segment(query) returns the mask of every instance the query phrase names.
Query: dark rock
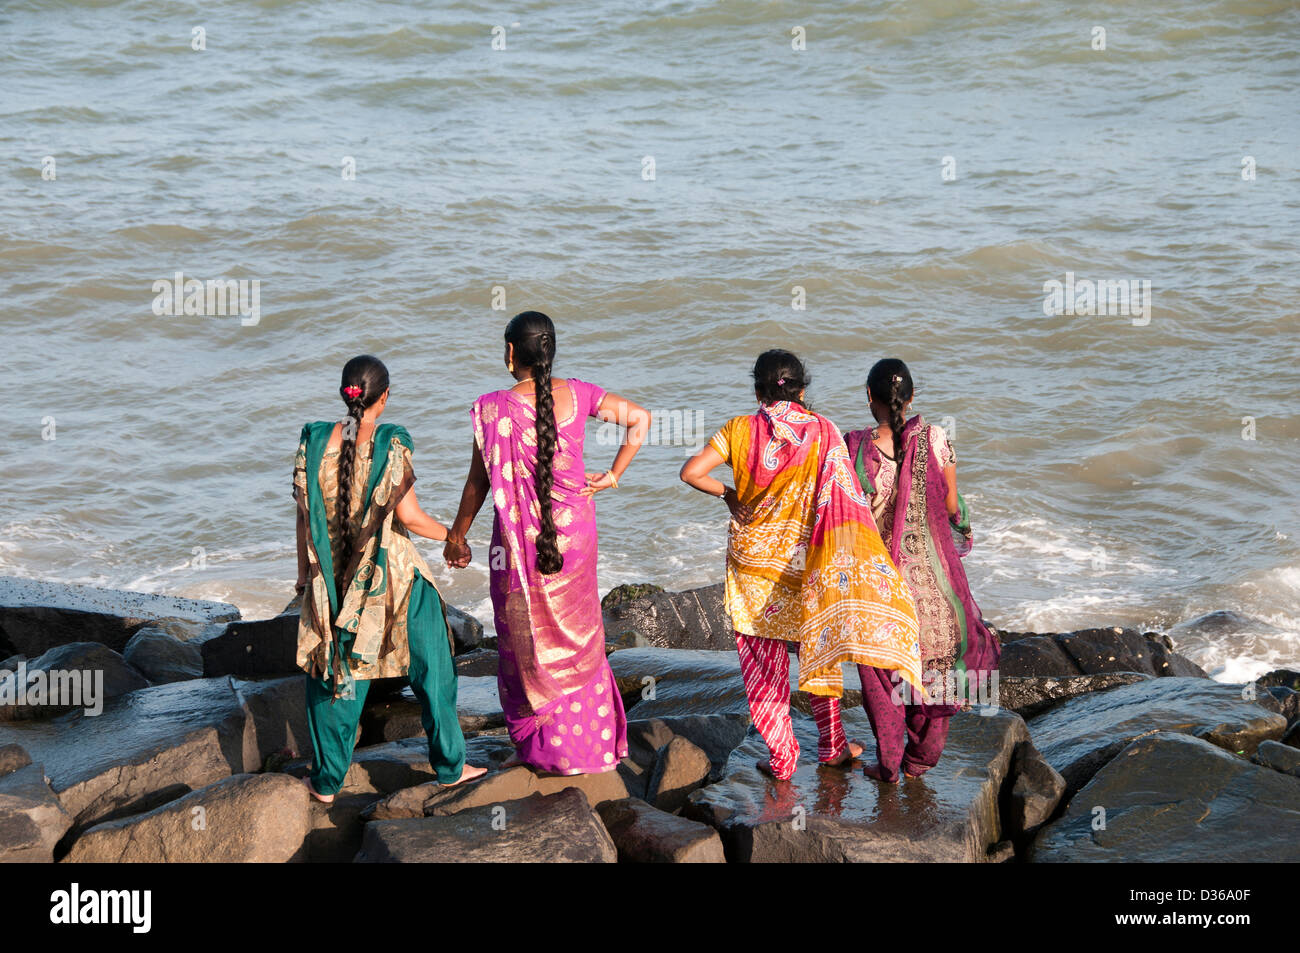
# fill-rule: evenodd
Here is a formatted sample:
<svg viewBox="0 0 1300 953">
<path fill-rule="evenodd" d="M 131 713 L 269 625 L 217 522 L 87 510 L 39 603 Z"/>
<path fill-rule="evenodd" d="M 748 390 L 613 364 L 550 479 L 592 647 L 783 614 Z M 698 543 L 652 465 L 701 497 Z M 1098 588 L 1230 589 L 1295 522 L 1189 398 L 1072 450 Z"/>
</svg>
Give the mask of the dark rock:
<svg viewBox="0 0 1300 953">
<path fill-rule="evenodd" d="M 29 763 L 8 773 L 0 773 L 0 863 L 19 862 L 52 862 L 55 848 L 72 823 L 46 779 L 42 765 Z"/>
<path fill-rule="evenodd" d="M 203 639 L 201 645 L 205 675 L 209 677 L 228 675 L 244 677 L 267 677 L 291 675 L 300 671 L 297 665 L 299 612 L 296 606 L 279 615 L 265 620 L 233 622 L 215 634 Z M 457 651 L 469 652 L 484 642 L 482 625 L 475 618 L 447 605 L 449 626 L 457 645 Z"/>
<path fill-rule="evenodd" d="M 608 658 L 620 692 L 626 698 L 632 697 L 635 701 L 628 716 L 639 720 L 665 716 L 731 714 L 748 716 L 749 710 L 735 647 L 729 651 L 679 650 L 655 648 L 631 648 L 612 653 Z"/>
<path fill-rule="evenodd" d="M 1041 676 L 1058 677 L 1074 676 L 1082 673 L 1079 667 L 1052 636 L 1041 635 L 1022 638 L 1003 645 L 999 663 L 1000 678 Z"/>
<path fill-rule="evenodd" d="M 299 615 L 296 610 L 263 620 L 231 622 L 215 635 L 203 639 L 200 646 L 203 662 L 203 669 L 205 677 L 236 676 L 246 678 L 287 676 L 300 672 L 297 663 L 297 650 Z"/>
<path fill-rule="evenodd" d="M 1300 693 L 1287 687 L 1279 686 L 1268 686 L 1259 691 L 1257 701 L 1262 705 L 1270 710 L 1280 714 L 1287 719 L 1288 723 L 1294 723 L 1300 716 Z"/>
<path fill-rule="evenodd" d="M 306 861 L 314 863 L 346 863 L 351 861 L 360 849 L 364 830 L 363 815 L 381 796 L 374 793 L 349 794 L 341 792 L 329 805 L 313 801 L 311 808 L 311 829 L 306 838 Z"/>
<path fill-rule="evenodd" d="M 0 745 L 0 777 L 27 766 L 31 764 L 30 756 L 19 744 L 8 744 Z"/>
<path fill-rule="evenodd" d="M 478 619 L 449 604 L 445 604 L 447 622 L 454 641 L 456 657 L 483 647 L 484 639 L 484 627 Z"/>
<path fill-rule="evenodd" d="M 307 719 L 305 695 L 305 674 L 276 679 L 249 680 L 231 679 L 232 684 L 252 719 L 258 754 L 259 764 L 265 764 L 268 758 L 278 754 L 288 759 L 313 756 L 314 750 Z"/>
<path fill-rule="evenodd" d="M 640 739 L 641 727 L 657 723 L 660 727 L 654 730 L 670 732 L 672 736 L 684 737 L 702 750 L 708 757 L 711 764 L 711 779 L 719 780 L 726 762 L 734 748 L 743 741 L 750 721 L 749 714 L 733 714 L 666 716 L 646 722 L 640 720 L 628 722 L 629 744 L 631 748 L 634 732 Z M 653 767 L 656 748 L 647 764 L 648 769 Z"/>
<path fill-rule="evenodd" d="M 1015 861 L 1015 852 L 1013 843 L 1010 841 L 1002 841 L 990 847 L 985 860 L 991 863 L 1006 863 Z"/>
<path fill-rule="evenodd" d="M 1242 688 L 1199 678 L 1169 678 L 1154 679 L 1070 699 L 1029 721 L 1029 729 L 1044 757 L 1065 779 L 1069 795 L 1079 790 L 1099 769 L 1137 737 L 1159 730 L 1191 734 L 1235 752 L 1252 753 L 1261 740 L 1279 738 L 1285 728 L 1285 719 L 1242 697 Z"/>
<path fill-rule="evenodd" d="M 396 696 L 371 703 L 368 697 L 361 721 L 361 744 L 368 745 L 421 736 L 425 733 L 422 724 L 422 709 L 412 689 L 407 686 Z M 460 676 L 458 684 L 457 709 L 462 732 L 470 733 L 501 728 L 506 725 L 499 699 L 496 676 Z"/>
<path fill-rule="evenodd" d="M 125 815 L 139 813 L 233 774 L 257 770 L 259 764 L 253 722 L 229 679 L 203 679 L 141 689 L 108 702 L 99 717 L 87 716 L 79 710 L 50 721 L 0 724 L 0 744 L 19 743 L 44 767 L 64 808 L 80 828 Z"/>
<path fill-rule="evenodd" d="M 1208 674 L 1199 666 L 1190 660 L 1174 651 L 1164 643 L 1172 641 L 1163 636 L 1161 640 L 1152 643 L 1152 663 L 1155 674 L 1160 677 L 1186 677 L 1209 678 Z"/>
<path fill-rule="evenodd" d="M 79 642 L 56 646 L 34 660 L 25 663 L 0 686 L 0 722 L 47 718 L 78 708 L 97 712 L 106 701 L 148 686 L 148 681 L 116 652 L 99 643 Z M 24 686 L 25 681 L 25 698 L 19 695 Z M 32 679 L 39 672 L 38 681 Z"/>
<path fill-rule="evenodd" d="M 97 642 L 121 653 L 131 636 L 144 625 L 163 622 L 197 631 L 210 623 L 237 619 L 240 613 L 234 605 L 144 593 L 113 590 L 0 576 L 0 655 L 22 654 L 29 658 L 39 656 L 56 646 L 73 642 Z"/>
<path fill-rule="evenodd" d="M 1066 786 L 1064 779 L 1043 757 L 1030 741 L 1018 746 L 1012 762 L 1011 775 L 1012 783 L 1002 815 L 1005 827 L 1005 834 L 1014 840 L 1030 836 L 1052 817 L 1064 797 Z"/>
<path fill-rule="evenodd" d="M 604 826 L 579 789 L 568 788 L 551 795 L 536 794 L 501 804 L 486 804 L 451 815 L 374 821 L 366 826 L 362 848 L 355 859 L 359 862 L 403 863 L 418 862 L 596 862 L 613 863 L 618 853 Z"/>
<path fill-rule="evenodd" d="M 734 631 L 723 606 L 723 584 L 682 592 L 650 592 L 637 598 L 612 600 L 607 596 L 610 607 L 603 615 L 607 646 L 620 649 L 646 646 L 683 649 L 735 650 Z"/>
<path fill-rule="evenodd" d="M 455 657 L 454 662 L 458 676 L 469 676 L 474 677 L 491 676 L 495 677 L 498 673 L 499 658 L 498 651 L 480 648 Z"/>
<path fill-rule="evenodd" d="M 716 831 L 707 825 L 659 810 L 636 797 L 607 802 L 597 809 L 617 849 L 620 862 L 643 863 L 726 863 L 721 841 Z"/>
<path fill-rule="evenodd" d="M 1178 863 L 1293 862 L 1300 861 L 1300 780 L 1253 764 L 1203 740 L 1181 733 L 1160 731 L 1136 739 L 1105 765 L 1072 799 L 1064 815 L 1040 830 L 1028 859 L 1037 862 Z"/>
<path fill-rule="evenodd" d="M 1028 719 L 1040 714 L 1070 698 L 1147 680 L 1153 676 L 1131 671 L 1098 675 L 998 677 L 998 699 L 1000 705 Z"/>
<path fill-rule="evenodd" d="M 146 625 L 135 633 L 126 645 L 123 655 L 126 661 L 133 666 L 154 684 L 164 684 L 203 677 L 203 661 L 201 648 L 198 643 L 179 639 L 160 628 Z"/>
<path fill-rule="evenodd" d="M 1136 672 L 1155 675 L 1153 643 L 1136 630 L 1115 627 L 1076 631 L 1058 636 L 1057 642 L 1082 673 L 1087 675 L 1121 672 Z M 1162 644 L 1161 651 L 1168 651 Z"/>
<path fill-rule="evenodd" d="M 1287 732 L 1281 740 L 1284 745 L 1300 749 L 1300 721 L 1289 727 Z"/>
<path fill-rule="evenodd" d="M 1270 672 L 1255 680 L 1255 684 L 1263 688 L 1284 687 L 1300 693 L 1300 672 L 1284 669 L 1278 669 Z"/>
<path fill-rule="evenodd" d="M 658 751 L 656 763 L 647 783 L 647 800 L 661 811 L 675 813 L 683 807 L 689 794 L 707 782 L 711 771 L 711 763 L 707 754 L 684 737 L 675 736 Z"/>
<path fill-rule="evenodd" d="M 629 602 L 653 595 L 662 594 L 667 592 L 662 586 L 646 583 L 640 584 L 623 584 L 613 588 L 602 597 L 601 604 L 602 612 L 608 612 Z"/>
<path fill-rule="evenodd" d="M 311 826 L 310 798 L 304 785 L 283 774 L 242 774 L 229 777 L 141 815 L 127 817 L 92 827 L 75 840 L 65 861 L 71 863 L 167 862 L 210 863 L 282 862 L 305 859 L 304 844 Z"/>
<path fill-rule="evenodd" d="M 1260 743 L 1252 759 L 1255 763 L 1282 773 L 1300 777 L 1300 751 L 1293 747 L 1274 741 L 1265 741 Z"/>
<path fill-rule="evenodd" d="M 719 829 L 729 861 L 779 862 L 868 861 L 984 861 L 989 847 L 1003 840 L 997 802 L 1016 746 L 1028 738 L 1023 720 L 1010 713 L 988 708 L 989 716 L 967 711 L 953 717 L 946 750 L 937 767 L 920 778 L 889 786 L 864 777 L 860 769 L 818 768 L 815 758 L 817 734 L 814 720 L 797 712 L 793 717 L 796 734 L 804 754 L 792 780 L 777 782 L 757 770 L 755 762 L 769 758 L 766 747 L 753 729 L 728 760 L 724 781 L 692 792 L 683 814 Z M 870 751 L 874 744 L 864 711 L 854 709 L 843 712 L 846 734 L 859 738 Z"/>
</svg>

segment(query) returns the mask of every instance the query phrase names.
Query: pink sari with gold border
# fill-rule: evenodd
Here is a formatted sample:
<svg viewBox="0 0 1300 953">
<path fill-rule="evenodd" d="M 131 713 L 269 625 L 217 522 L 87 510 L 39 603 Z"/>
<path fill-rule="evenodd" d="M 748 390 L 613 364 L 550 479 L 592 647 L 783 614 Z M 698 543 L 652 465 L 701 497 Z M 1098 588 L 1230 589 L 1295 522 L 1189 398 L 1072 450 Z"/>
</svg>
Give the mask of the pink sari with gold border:
<svg viewBox="0 0 1300 953">
<path fill-rule="evenodd" d="M 596 574 L 597 550 L 594 499 L 581 493 L 586 481 L 583 454 L 586 419 L 596 415 L 605 392 L 595 385 L 568 378 L 573 407 L 568 419 L 557 418 L 557 447 L 553 462 L 552 512 L 565 565 L 559 573 L 547 577 L 536 570 L 536 544 L 541 522 L 534 478 L 537 459 L 536 412 L 530 401 L 506 390 L 485 394 L 474 403 L 472 414 L 475 439 L 489 476 L 495 517 L 489 566 L 500 662 L 498 678 L 500 697 L 510 735 L 521 760 L 542 771 L 566 774 L 612 771 L 627 753 L 625 711 L 605 655 L 605 641 Z"/>
</svg>

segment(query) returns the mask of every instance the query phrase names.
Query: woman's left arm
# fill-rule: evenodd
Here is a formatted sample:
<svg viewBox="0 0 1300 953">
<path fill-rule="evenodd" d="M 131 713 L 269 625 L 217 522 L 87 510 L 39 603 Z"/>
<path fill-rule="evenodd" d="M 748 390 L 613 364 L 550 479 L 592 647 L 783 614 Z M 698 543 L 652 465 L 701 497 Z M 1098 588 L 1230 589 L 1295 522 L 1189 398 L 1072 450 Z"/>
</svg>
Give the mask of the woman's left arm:
<svg viewBox="0 0 1300 953">
<path fill-rule="evenodd" d="M 617 394 L 607 392 L 602 399 L 596 416 L 603 421 L 616 423 L 625 428 L 625 437 L 609 470 L 605 473 L 588 475 L 587 485 L 582 492 L 588 495 L 616 485 L 643 444 L 648 432 L 652 415 L 639 405 Z"/>
<path fill-rule="evenodd" d="M 413 487 L 401 498 L 395 509 L 395 514 L 405 528 L 418 535 L 437 541 L 447 540 L 448 533 L 446 527 L 423 511 L 418 502 Z"/>
</svg>

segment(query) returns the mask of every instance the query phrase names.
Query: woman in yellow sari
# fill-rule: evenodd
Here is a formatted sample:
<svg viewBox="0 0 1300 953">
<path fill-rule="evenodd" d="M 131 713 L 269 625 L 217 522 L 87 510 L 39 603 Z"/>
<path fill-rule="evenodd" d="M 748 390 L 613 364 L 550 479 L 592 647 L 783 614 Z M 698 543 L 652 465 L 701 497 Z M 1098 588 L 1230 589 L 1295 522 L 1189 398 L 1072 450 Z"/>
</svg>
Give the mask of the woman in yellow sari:
<svg viewBox="0 0 1300 953">
<path fill-rule="evenodd" d="M 684 483 L 724 500 L 731 512 L 725 592 L 753 722 L 770 750 L 770 762 L 759 766 L 781 781 L 793 776 L 800 752 L 789 713 L 789 642 L 798 645 L 800 689 L 813 694 L 813 713 L 819 728 L 818 762 L 845 766 L 863 750 L 845 738 L 840 718 L 841 665 L 847 663 L 898 671 L 903 679 L 919 688 L 921 667 L 916 607 L 877 531 L 868 502 L 854 480 L 845 443 L 834 424 L 803 405 L 807 376 L 800 359 L 786 350 L 761 353 L 753 369 L 758 411 L 732 419 L 680 471 Z M 708 474 L 723 463 L 732 469 L 736 487 L 728 487 Z"/>
</svg>

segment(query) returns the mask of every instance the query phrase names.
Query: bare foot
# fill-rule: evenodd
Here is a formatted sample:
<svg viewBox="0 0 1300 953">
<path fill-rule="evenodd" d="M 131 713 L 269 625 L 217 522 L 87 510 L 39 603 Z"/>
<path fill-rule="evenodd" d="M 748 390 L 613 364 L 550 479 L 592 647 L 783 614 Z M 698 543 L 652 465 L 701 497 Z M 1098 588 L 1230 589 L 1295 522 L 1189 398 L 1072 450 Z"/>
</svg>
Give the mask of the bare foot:
<svg viewBox="0 0 1300 953">
<path fill-rule="evenodd" d="M 778 781 L 788 781 L 790 778 L 782 778 L 777 775 L 771 766 L 769 762 L 760 760 L 755 762 L 756 768 L 762 773 L 772 779 Z"/>
<path fill-rule="evenodd" d="M 323 795 L 317 792 L 308 777 L 301 778 L 301 780 L 308 790 L 311 796 L 318 802 L 324 804 L 330 804 L 335 800 L 335 795 Z"/>
<path fill-rule="evenodd" d="M 487 773 L 487 769 L 482 767 L 466 764 L 463 767 L 460 778 L 453 782 L 444 783 L 440 786 L 447 787 L 451 787 L 475 781 L 481 778 Z"/>
<path fill-rule="evenodd" d="M 849 739 L 846 749 L 837 757 L 829 761 L 820 762 L 821 765 L 829 767 L 842 767 L 847 766 L 859 757 L 863 752 L 863 746 L 859 743 Z"/>
<path fill-rule="evenodd" d="M 865 776 L 881 782 L 892 784 L 897 783 L 897 778 L 892 779 L 885 776 L 884 769 L 877 763 L 872 763 L 864 766 L 863 771 Z"/>
</svg>

